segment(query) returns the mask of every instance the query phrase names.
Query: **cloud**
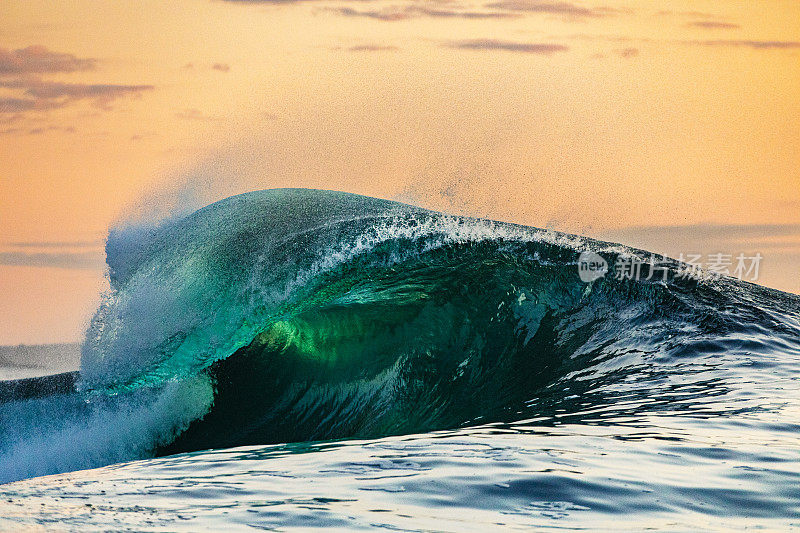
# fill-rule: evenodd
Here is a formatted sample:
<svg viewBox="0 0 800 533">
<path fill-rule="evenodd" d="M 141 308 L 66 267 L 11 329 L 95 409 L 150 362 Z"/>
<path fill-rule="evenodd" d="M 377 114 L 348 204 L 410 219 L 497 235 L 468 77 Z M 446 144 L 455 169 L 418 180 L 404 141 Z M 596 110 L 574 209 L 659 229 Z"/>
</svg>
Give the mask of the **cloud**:
<svg viewBox="0 0 800 533">
<path fill-rule="evenodd" d="M 436 9 L 425 7 L 411 7 L 408 11 L 422 15 L 437 18 L 453 18 L 476 19 L 487 19 L 510 18 L 517 17 L 517 14 L 506 13 L 493 11 L 472 11 L 445 9 Z"/>
<path fill-rule="evenodd" d="M 399 49 L 395 46 L 381 45 L 356 45 L 348 48 L 345 50 L 352 52 L 372 52 L 391 51 L 395 51 Z"/>
<path fill-rule="evenodd" d="M 133 142 L 146 139 L 158 137 L 161 136 L 157 133 L 152 131 L 148 131 L 146 132 L 138 133 L 131 136 L 129 140 Z"/>
<path fill-rule="evenodd" d="M 48 126 L 46 127 L 39 127 L 26 130 L 23 128 L 9 128 L 0 130 L 0 135 L 19 135 L 23 134 L 34 135 L 38 135 L 54 131 L 68 133 L 76 133 L 76 128 L 72 126 L 65 127 L 55 126 Z"/>
<path fill-rule="evenodd" d="M 348 17 L 363 17 L 388 22 L 392 22 L 422 17 L 443 18 L 480 19 L 491 19 L 512 18 L 520 15 L 516 14 L 493 11 L 472 11 L 460 9 L 433 8 L 425 6 L 412 5 L 403 8 L 395 7 L 387 9 L 361 10 L 348 7 L 334 8 L 328 8 L 324 10 Z"/>
<path fill-rule="evenodd" d="M 0 252 L 0 265 L 39 267 L 49 267 L 73 269 L 100 270 L 104 268 L 104 256 L 102 251 L 68 253 L 70 252 L 40 252 L 36 253 L 20 252 Z"/>
<path fill-rule="evenodd" d="M 671 15 L 678 16 L 693 18 L 717 18 L 717 16 L 711 13 L 706 12 L 694 11 L 678 11 L 678 12 L 670 10 L 660 10 L 657 14 L 661 16 Z"/>
<path fill-rule="evenodd" d="M 95 68 L 96 60 L 87 58 L 79 58 L 72 54 L 54 52 L 41 45 L 33 45 L 15 50 L 0 48 L 0 89 L 7 89 L 10 93 L 0 97 L 0 123 L 9 123 L 24 117 L 27 112 L 41 112 L 61 108 L 72 103 L 83 100 L 91 100 L 97 108 L 108 110 L 113 101 L 126 96 L 139 96 L 142 92 L 154 89 L 153 85 L 139 85 L 68 83 L 45 80 L 41 75 L 91 70 Z M 47 129 L 35 128 L 28 132 L 32 134 L 43 133 Z"/>
<path fill-rule="evenodd" d="M 624 48 L 622 49 L 617 51 L 618 55 L 619 55 L 624 58 L 628 58 L 637 57 L 639 54 L 639 50 L 636 48 Z"/>
<path fill-rule="evenodd" d="M 583 7 L 569 2 L 547 2 L 532 0 L 502 0 L 498 2 L 487 4 L 487 7 L 512 11 L 531 13 L 536 13 L 556 15 L 579 18 L 592 17 L 603 17 L 620 12 L 618 10 L 606 7 L 592 8 Z"/>
<path fill-rule="evenodd" d="M 65 83 L 41 81 L 37 81 L 33 83 L 28 82 L 24 84 L 26 94 L 41 99 L 57 99 L 61 98 L 74 99 L 92 99 L 107 102 L 132 93 L 138 93 L 154 89 L 153 85 L 132 85 Z"/>
<path fill-rule="evenodd" d="M 720 21 L 696 21 L 688 24 L 688 26 L 701 28 L 708 29 L 737 29 L 742 27 L 738 24 Z"/>
<path fill-rule="evenodd" d="M 79 100 L 92 100 L 96 107 L 106 110 L 110 109 L 110 104 L 114 101 L 125 96 L 139 96 L 142 92 L 154 89 L 152 85 L 85 84 L 79 83 L 67 83 L 47 81 L 39 78 L 24 77 L 16 79 L 0 80 L 0 88 L 15 89 L 22 91 L 24 98 L 15 97 L 0 99 L 0 113 L 20 113 L 26 111 L 43 111 L 59 108 Z"/>
<path fill-rule="evenodd" d="M 292 4 L 299 3 L 305 1 L 311 1 L 309 0 L 224 0 L 231 3 L 254 4 Z"/>
<path fill-rule="evenodd" d="M 599 233 L 597 237 L 649 249 L 668 243 L 682 247 L 682 252 L 691 252 L 704 247 L 714 251 L 738 252 L 748 249 L 763 249 L 785 247 L 800 247 L 800 224 L 733 224 L 729 225 L 717 224 L 696 224 L 689 225 L 637 226 L 606 230 Z"/>
<path fill-rule="evenodd" d="M 600 35 L 595 35 L 581 33 L 572 35 L 573 38 L 591 40 L 597 40 L 622 43 L 638 43 L 688 45 L 713 47 L 748 48 L 759 50 L 791 50 L 800 49 L 800 41 L 753 40 L 736 40 L 728 39 L 700 40 L 658 39 L 643 37 L 635 37 Z"/>
<path fill-rule="evenodd" d="M 40 241 L 17 241 L 0 243 L 0 265 L 65 268 L 99 270 L 105 266 L 104 239 L 93 239 L 91 240 Z"/>
<path fill-rule="evenodd" d="M 40 45 L 33 45 L 25 48 L 13 50 L 0 47 L 0 75 L 38 74 L 81 71 L 93 69 L 95 65 L 95 59 L 79 58 L 71 54 L 53 52 Z"/>
<path fill-rule="evenodd" d="M 689 225 L 669 225 L 633 226 L 607 231 L 619 234 L 644 234 L 656 236 L 661 234 L 672 235 L 687 235 L 693 237 L 703 237 L 712 235 L 718 238 L 729 240 L 751 239 L 761 237 L 771 237 L 800 235 L 800 224 L 721 224 L 701 223 Z"/>
<path fill-rule="evenodd" d="M 52 109 L 63 106 L 58 102 L 43 101 L 27 98 L 0 98 L 0 114 L 5 113 L 13 113 L 11 114 L 21 113 L 27 111 L 40 111 Z"/>
<path fill-rule="evenodd" d="M 704 40 L 700 41 L 684 41 L 688 44 L 707 46 L 738 47 L 745 47 L 755 49 L 795 49 L 800 48 L 800 41 L 780 41 L 758 40 Z"/>
<path fill-rule="evenodd" d="M 181 67 L 181 70 L 193 70 L 197 69 L 208 70 L 212 70 L 225 73 L 229 72 L 231 68 L 230 64 L 222 62 L 217 62 L 209 64 L 189 62 L 185 64 Z"/>
<path fill-rule="evenodd" d="M 469 8 L 449 7 L 448 5 L 456 5 L 447 0 L 429 3 L 438 5 L 433 7 L 422 2 L 413 3 L 413 5 L 388 7 L 379 9 L 358 9 L 350 7 L 332 7 L 320 8 L 321 11 L 331 12 L 347 17 L 359 17 L 388 22 L 393 22 L 423 17 L 440 18 L 483 19 L 504 19 L 517 17 L 521 14 L 498 11 L 474 10 Z M 283 5 L 311 1 L 313 0 L 225 0 L 229 2 L 240 3 L 263 4 Z M 363 4 L 370 0 L 357 0 L 358 4 Z"/>
<path fill-rule="evenodd" d="M 326 11 L 331 11 L 343 16 L 350 17 L 362 17 L 385 21 L 396 21 L 409 19 L 412 15 L 407 10 L 358 10 L 347 7 L 340 8 L 331 8 Z"/>
<path fill-rule="evenodd" d="M 4 243 L 3 246 L 13 248 L 20 248 L 24 249 L 29 248 L 95 248 L 102 249 L 104 245 L 104 239 L 93 239 L 95 240 L 51 241 L 15 241 Z"/>
<path fill-rule="evenodd" d="M 175 114 L 176 117 L 181 119 L 188 120 L 195 120 L 210 121 L 221 120 L 221 117 L 215 117 L 206 115 L 201 111 L 197 109 L 185 109 Z"/>
<path fill-rule="evenodd" d="M 742 27 L 738 24 L 726 21 L 724 17 L 707 12 L 695 11 L 660 11 L 656 14 L 663 16 L 665 15 L 681 17 L 688 19 L 697 19 L 685 24 L 689 27 L 708 29 L 738 29 Z"/>
<path fill-rule="evenodd" d="M 13 111 L 9 111 L 9 113 L 4 115 L 3 112 L 0 112 L 0 124 L 6 125 L 11 124 L 20 120 L 24 116 L 20 113 L 14 113 Z M 7 99 L 0 99 L 0 101 L 4 101 Z M 0 104 L 0 107 L 2 107 L 2 104 Z"/>
<path fill-rule="evenodd" d="M 454 41 L 447 44 L 448 47 L 466 50 L 495 51 L 506 51 L 527 53 L 548 55 L 557 52 L 567 51 L 569 47 L 558 44 L 536 43 L 524 43 L 508 41 L 503 41 L 491 39 L 477 39 L 473 40 Z"/>
</svg>

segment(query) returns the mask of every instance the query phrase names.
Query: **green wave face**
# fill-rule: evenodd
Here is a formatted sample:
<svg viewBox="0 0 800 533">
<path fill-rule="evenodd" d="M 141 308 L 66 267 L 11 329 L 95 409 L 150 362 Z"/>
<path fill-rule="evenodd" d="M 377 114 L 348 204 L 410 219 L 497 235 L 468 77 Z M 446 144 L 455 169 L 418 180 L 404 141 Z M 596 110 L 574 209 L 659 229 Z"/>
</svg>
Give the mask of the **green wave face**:
<svg viewBox="0 0 800 533">
<path fill-rule="evenodd" d="M 636 396 L 649 409 L 669 409 L 679 398 L 693 399 L 693 388 L 682 386 L 678 368 L 663 362 L 725 350 L 732 339 L 752 334 L 752 324 L 758 324 L 758 343 L 797 343 L 797 299 L 725 279 L 708 282 L 619 280 L 610 275 L 587 284 L 580 280 L 576 263 L 581 250 L 600 252 L 612 265 L 618 253 L 637 253 L 586 239 L 490 221 L 453 217 L 387 201 L 328 191 L 274 190 L 248 193 L 211 205 L 184 219 L 152 229 L 112 232 L 107 248 L 112 290 L 93 320 L 84 348 L 79 389 L 90 397 L 135 396 L 199 379 L 213 387 L 213 396 L 191 392 L 198 405 L 183 412 L 180 424 L 150 445 L 160 453 L 240 445 L 413 433 L 480 423 L 522 421 L 590 413 L 597 417 Z M 626 378 L 643 373 L 644 364 L 663 374 L 664 391 L 630 385 Z"/>
<path fill-rule="evenodd" d="M 83 351 L 81 372 L 84 388 L 132 388 L 196 374 L 217 360 L 224 359 L 268 330 L 278 333 L 280 324 L 338 301 L 338 305 L 377 303 L 395 307 L 425 301 L 452 276 L 458 276 L 459 261 L 485 261 L 489 270 L 493 262 L 502 261 L 502 250 L 486 251 L 485 257 L 451 258 L 451 267 L 425 273 L 421 264 L 403 275 L 397 271 L 423 260 L 427 252 L 459 244 L 490 242 L 505 233 L 510 242 L 536 242 L 537 231 L 480 221 L 453 218 L 388 201 L 326 191 L 294 190 L 271 190 L 244 194 L 212 205 L 183 220 L 152 230 L 111 233 L 107 247 L 112 290 L 93 320 Z M 369 286 L 370 276 L 396 277 L 382 285 Z M 445 276 L 440 280 L 419 278 L 414 275 Z M 477 264 L 465 268 L 479 269 Z"/>
<path fill-rule="evenodd" d="M 585 289 L 567 274 L 572 270 L 554 266 L 529 267 L 493 243 L 462 243 L 428 251 L 397 263 L 388 260 L 391 253 L 382 246 L 317 278 L 302 306 L 272 322 L 247 346 L 209 368 L 217 387 L 214 409 L 162 453 L 231 445 L 359 437 L 426 431 L 511 415 L 564 368 L 561 350 L 554 348 L 558 318 L 579 306 Z"/>
<path fill-rule="evenodd" d="M 410 207 L 374 199 L 362 199 L 343 193 L 318 194 L 308 190 L 275 190 L 251 193 L 224 200 L 203 209 L 186 218 L 160 227 L 111 231 L 106 249 L 112 289 L 92 321 L 82 353 L 81 374 L 85 388 L 134 388 L 194 374 L 250 342 L 270 323 L 298 303 L 299 291 L 308 279 L 337 261 L 331 254 L 345 254 L 365 238 L 353 224 L 361 217 L 373 220 L 413 211 Z"/>
</svg>

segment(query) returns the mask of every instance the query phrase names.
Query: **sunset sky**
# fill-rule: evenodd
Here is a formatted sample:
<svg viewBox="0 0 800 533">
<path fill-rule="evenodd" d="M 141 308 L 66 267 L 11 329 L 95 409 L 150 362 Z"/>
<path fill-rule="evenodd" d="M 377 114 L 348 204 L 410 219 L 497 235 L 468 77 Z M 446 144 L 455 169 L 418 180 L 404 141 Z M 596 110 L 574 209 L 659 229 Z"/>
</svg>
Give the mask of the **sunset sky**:
<svg viewBox="0 0 800 533">
<path fill-rule="evenodd" d="M 285 0 L 65 1 L 4 0 L 0 6 L 0 344 L 78 341 L 104 286 L 103 240 L 109 227 L 127 218 L 195 208 L 231 194 L 254 189 L 292 186 L 334 189 L 399 200 L 455 213 L 482 216 L 619 241 L 675 256 L 682 252 L 763 253 L 761 284 L 800 294 L 800 1 L 605 1 L 598 2 L 511 0 L 370 1 Z"/>
</svg>

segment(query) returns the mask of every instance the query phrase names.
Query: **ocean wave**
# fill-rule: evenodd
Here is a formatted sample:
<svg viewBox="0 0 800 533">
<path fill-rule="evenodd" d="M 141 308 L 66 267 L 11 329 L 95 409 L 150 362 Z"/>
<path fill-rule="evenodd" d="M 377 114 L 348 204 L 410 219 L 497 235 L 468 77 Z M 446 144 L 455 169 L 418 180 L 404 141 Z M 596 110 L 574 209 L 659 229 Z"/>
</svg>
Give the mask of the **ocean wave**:
<svg viewBox="0 0 800 533">
<path fill-rule="evenodd" d="M 544 424 L 574 420 L 595 424 L 622 423 L 643 413 L 709 417 L 757 408 L 734 383 L 743 364 L 769 366 L 775 353 L 800 355 L 800 298 L 727 278 L 678 276 L 684 266 L 671 260 L 664 264 L 669 275 L 627 279 L 610 273 L 591 282 L 582 282 L 577 268 L 580 253 L 591 251 L 613 265 L 618 257 L 648 257 L 646 253 L 617 245 L 535 228 L 437 213 L 390 201 L 328 191 L 283 189 L 247 193 L 218 202 L 182 219 L 151 228 L 127 228 L 111 231 L 106 249 L 111 288 L 92 321 L 82 351 L 81 369 L 73 384 L 53 391 L 34 383 L 9 385 L 0 397 L 0 482 L 176 452 L 243 445 L 399 435 L 489 423 Z M 775 364 L 773 373 L 789 372 L 791 368 Z"/>
</svg>

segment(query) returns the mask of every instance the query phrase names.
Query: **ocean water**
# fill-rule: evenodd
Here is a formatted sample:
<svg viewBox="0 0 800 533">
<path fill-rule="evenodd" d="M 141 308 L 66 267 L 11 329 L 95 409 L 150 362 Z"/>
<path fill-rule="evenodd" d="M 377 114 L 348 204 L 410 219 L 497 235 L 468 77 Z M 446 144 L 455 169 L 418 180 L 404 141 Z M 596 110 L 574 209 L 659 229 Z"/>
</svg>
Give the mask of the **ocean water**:
<svg viewBox="0 0 800 533">
<path fill-rule="evenodd" d="M 80 368 L 80 344 L 65 343 L 64 344 L 30 345 L 0 346 L 0 382 L 17 380 L 73 371 Z"/>
<path fill-rule="evenodd" d="M 398 203 L 330 191 L 284 189 L 248 193 L 218 202 L 189 216 L 157 225 L 119 228 L 110 233 L 106 250 L 111 284 L 82 344 L 79 370 L 45 377 L 4 373 L 0 382 L 0 484 L 0 529 L 133 530 L 309 529 L 313 528 L 469 531 L 500 529 L 680 530 L 787 529 L 800 525 L 800 297 L 724 277 L 685 271 L 686 266 L 670 260 L 654 268 L 645 264 L 636 280 L 615 274 L 618 259 L 649 258 L 647 252 L 550 231 L 431 212 Z M 609 264 L 608 274 L 588 282 L 579 277 L 578 262 L 582 252 L 594 252 Z"/>
</svg>

